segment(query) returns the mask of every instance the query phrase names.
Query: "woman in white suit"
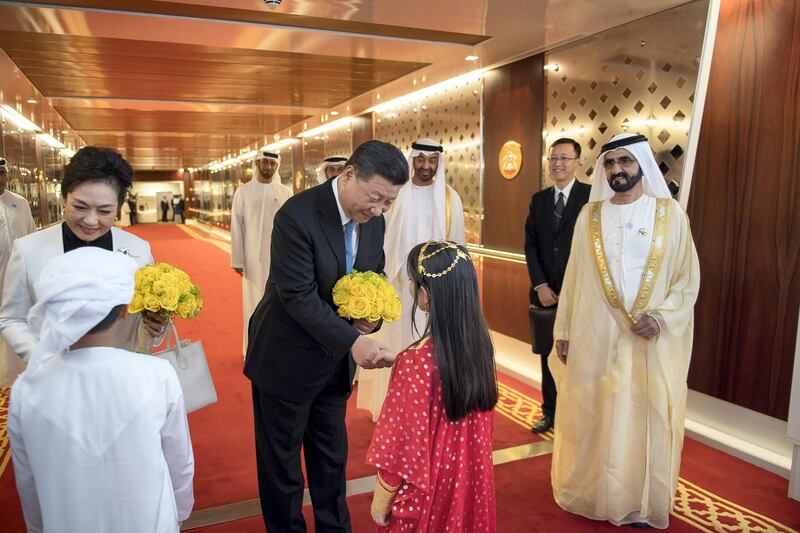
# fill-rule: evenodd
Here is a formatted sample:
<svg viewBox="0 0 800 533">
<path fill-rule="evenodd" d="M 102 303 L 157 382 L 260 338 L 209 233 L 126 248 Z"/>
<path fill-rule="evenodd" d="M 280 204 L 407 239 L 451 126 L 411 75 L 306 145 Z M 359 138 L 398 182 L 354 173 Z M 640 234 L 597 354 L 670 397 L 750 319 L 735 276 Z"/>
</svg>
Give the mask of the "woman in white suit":
<svg viewBox="0 0 800 533">
<path fill-rule="evenodd" d="M 133 169 L 114 149 L 89 146 L 78 151 L 65 168 L 61 189 L 65 202 L 63 222 L 14 241 L 6 273 L 0 310 L 0 332 L 13 351 L 25 361 L 29 359 L 37 342 L 27 323 L 28 312 L 35 302 L 33 286 L 48 261 L 54 257 L 83 246 L 93 246 L 128 254 L 142 267 L 153 262 L 149 243 L 134 235 L 114 227 L 115 219 L 133 179 Z M 163 337 L 166 323 L 147 318 L 143 320 L 139 314 L 128 317 L 128 333 L 126 343 L 121 348 L 135 351 L 141 327 L 154 338 Z"/>
</svg>

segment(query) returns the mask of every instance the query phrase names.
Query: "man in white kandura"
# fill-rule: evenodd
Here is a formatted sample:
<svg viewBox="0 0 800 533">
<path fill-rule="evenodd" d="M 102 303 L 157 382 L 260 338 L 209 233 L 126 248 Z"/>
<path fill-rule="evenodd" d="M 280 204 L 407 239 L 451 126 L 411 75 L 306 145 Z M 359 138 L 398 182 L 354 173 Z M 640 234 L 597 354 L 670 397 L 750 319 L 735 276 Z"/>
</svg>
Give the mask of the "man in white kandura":
<svg viewBox="0 0 800 533">
<path fill-rule="evenodd" d="M 318 167 L 316 172 L 318 184 L 322 184 L 336 177 L 342 173 L 345 167 L 348 158 L 341 155 L 335 155 L 324 159 L 321 165 Z"/>
<path fill-rule="evenodd" d="M 561 400 L 556 414 L 554 448 L 551 477 L 555 500 L 563 509 L 589 518 L 640 527 L 667 528 L 677 485 L 684 431 L 687 378 L 693 338 L 693 310 L 700 285 L 699 264 L 686 213 L 672 198 L 645 136 L 620 133 L 603 146 L 594 173 L 590 199 L 577 220 L 554 328 L 555 352 L 548 358 Z"/>
<path fill-rule="evenodd" d="M 249 319 L 263 295 L 269 273 L 271 236 L 275 214 L 292 194 L 291 190 L 282 184 L 278 171 L 280 164 L 280 155 L 261 148 L 253 163 L 253 176 L 251 180 L 236 190 L 233 198 L 231 216 L 231 266 L 242 278 L 243 319 L 244 325 L 243 347 L 246 352 Z"/>
<path fill-rule="evenodd" d="M 8 172 L 7 162 L 5 158 L 0 157 L 0 305 L 2 297 L 6 269 L 11 253 L 13 241 L 18 238 L 36 231 L 36 227 L 28 201 L 23 197 L 6 189 Z M 24 364 L 18 355 L 12 351 L 4 339 L 0 335 L 0 387 L 8 386 L 24 368 Z"/>
<path fill-rule="evenodd" d="M 12 386 L 7 426 L 16 482 L 28 532 L 77 533 L 111 531 L 118 533 L 178 533 L 180 522 L 188 517 L 194 504 L 193 487 L 194 461 L 181 388 L 174 370 L 167 361 L 115 348 L 123 342 L 127 329 L 124 318 L 134 290 L 134 275 L 139 265 L 130 256 L 94 247 L 83 247 L 52 258 L 33 287 L 37 301 L 28 314 L 28 325 L 39 340 L 25 370 Z"/>
<path fill-rule="evenodd" d="M 463 205 L 457 192 L 446 184 L 443 147 L 432 139 L 422 139 L 413 143 L 408 159 L 411 178 L 402 188 L 391 210 L 386 214 L 387 228 L 384 242 L 385 262 L 385 273 L 400 297 L 403 309 L 400 319 L 393 323 L 385 323 L 375 336 L 395 353 L 402 351 L 418 339 L 424 331 L 427 319 L 425 313 L 418 309 L 414 315 L 417 331 L 413 327 L 411 313 L 413 302 L 409 290 L 409 280 L 406 268 L 407 255 L 415 245 L 430 240 L 450 240 L 462 245 L 466 244 Z M 358 371 L 357 407 L 371 411 L 373 420 L 377 421 L 387 392 L 391 368 Z"/>
</svg>

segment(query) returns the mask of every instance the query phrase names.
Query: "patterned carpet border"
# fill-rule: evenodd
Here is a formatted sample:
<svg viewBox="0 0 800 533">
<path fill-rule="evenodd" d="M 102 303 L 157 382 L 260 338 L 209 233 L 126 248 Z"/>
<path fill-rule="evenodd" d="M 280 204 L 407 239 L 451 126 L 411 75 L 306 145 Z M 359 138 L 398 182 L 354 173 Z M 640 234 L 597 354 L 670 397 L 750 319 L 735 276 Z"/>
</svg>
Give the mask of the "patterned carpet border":
<svg viewBox="0 0 800 533">
<path fill-rule="evenodd" d="M 744 507 L 724 499 L 680 477 L 672 515 L 677 518 L 703 532 L 777 533 L 798 533 L 797 531 L 768 517 L 764 516 Z M 500 398 L 496 408 L 497 412 L 523 427 L 530 428 L 534 420 L 541 415 L 541 403 L 506 384 L 499 383 Z M 550 440 L 554 437 L 551 431 L 541 437 Z"/>
</svg>

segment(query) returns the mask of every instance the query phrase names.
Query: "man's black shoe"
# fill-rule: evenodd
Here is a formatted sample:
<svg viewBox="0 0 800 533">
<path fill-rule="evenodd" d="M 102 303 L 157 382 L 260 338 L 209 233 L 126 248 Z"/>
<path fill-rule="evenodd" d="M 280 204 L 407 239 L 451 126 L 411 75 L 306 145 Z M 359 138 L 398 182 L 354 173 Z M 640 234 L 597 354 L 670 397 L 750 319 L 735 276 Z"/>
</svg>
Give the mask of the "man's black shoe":
<svg viewBox="0 0 800 533">
<path fill-rule="evenodd" d="M 554 420 L 552 416 L 544 415 L 531 427 L 532 433 L 536 434 L 540 434 L 545 433 L 553 428 Z"/>
<path fill-rule="evenodd" d="M 630 524 L 631 527 L 639 529 L 643 529 L 650 528 L 649 524 L 648 524 L 644 522 L 635 522 Z"/>
</svg>

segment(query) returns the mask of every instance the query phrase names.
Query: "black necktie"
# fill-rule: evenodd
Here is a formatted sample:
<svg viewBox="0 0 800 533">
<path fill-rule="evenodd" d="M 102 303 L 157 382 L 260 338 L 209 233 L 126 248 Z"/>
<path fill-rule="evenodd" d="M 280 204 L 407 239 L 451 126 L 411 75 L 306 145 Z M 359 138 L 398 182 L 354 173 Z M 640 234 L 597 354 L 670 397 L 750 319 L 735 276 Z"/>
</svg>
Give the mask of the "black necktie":
<svg viewBox="0 0 800 533">
<path fill-rule="evenodd" d="M 558 227 L 560 226 L 561 218 L 562 218 L 565 206 L 564 200 L 564 196 L 563 192 L 559 192 L 558 195 L 554 210 L 554 218 L 555 226 Z"/>
</svg>

